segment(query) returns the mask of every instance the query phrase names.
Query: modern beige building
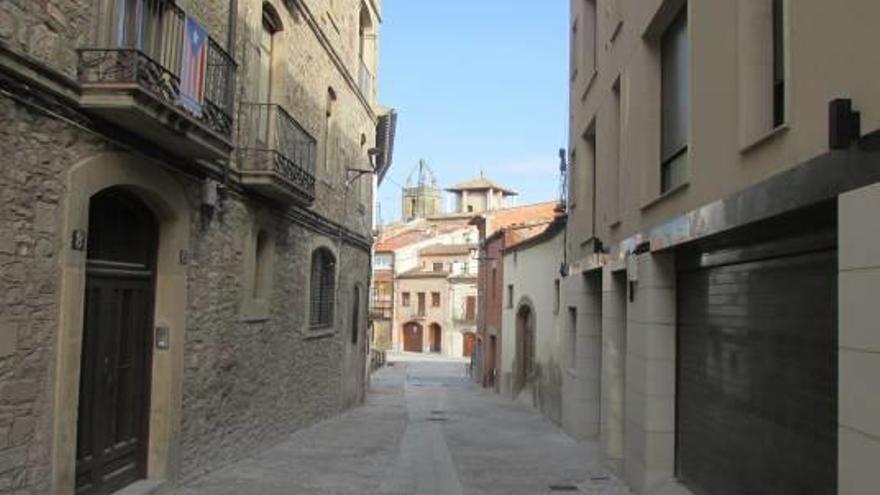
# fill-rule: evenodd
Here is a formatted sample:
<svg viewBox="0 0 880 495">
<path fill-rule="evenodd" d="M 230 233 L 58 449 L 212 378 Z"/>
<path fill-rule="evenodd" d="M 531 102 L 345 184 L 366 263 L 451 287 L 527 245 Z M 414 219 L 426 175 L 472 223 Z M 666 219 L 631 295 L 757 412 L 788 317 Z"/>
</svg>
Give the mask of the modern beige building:
<svg viewBox="0 0 880 495">
<path fill-rule="evenodd" d="M 0 494 L 67 494 L 144 493 L 173 486 L 274 443 L 279 438 L 359 403 L 364 397 L 366 346 L 365 331 L 371 243 L 373 189 L 391 162 L 395 116 L 376 102 L 376 60 L 381 12 L 379 0 L 61 0 L 50 2 L 0 2 L 0 198 L 0 293 Z"/>
<path fill-rule="evenodd" d="M 879 206 L 880 64 L 875 64 L 880 3 L 873 0 L 745 0 L 725 2 L 670 0 L 571 0 L 570 139 L 568 181 L 567 277 L 562 281 L 564 308 L 576 308 L 578 355 L 591 360 L 583 378 L 593 377 L 580 417 L 588 434 L 600 439 L 604 456 L 637 493 L 786 493 L 860 495 L 874 492 L 880 437 L 880 341 L 875 330 L 878 312 L 871 296 L 880 289 L 877 222 L 871 220 Z"/>
</svg>

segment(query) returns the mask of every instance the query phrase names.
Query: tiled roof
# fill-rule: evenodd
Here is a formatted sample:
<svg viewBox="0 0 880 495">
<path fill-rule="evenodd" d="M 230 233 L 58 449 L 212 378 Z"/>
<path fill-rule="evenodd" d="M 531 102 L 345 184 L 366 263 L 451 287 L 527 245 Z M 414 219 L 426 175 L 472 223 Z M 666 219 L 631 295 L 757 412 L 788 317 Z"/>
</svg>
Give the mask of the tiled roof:
<svg viewBox="0 0 880 495">
<path fill-rule="evenodd" d="M 395 251 L 404 247 L 441 235 L 468 228 L 468 218 L 461 218 L 448 221 L 428 222 L 423 220 L 416 222 L 409 226 L 397 228 L 390 232 L 380 236 L 375 246 L 376 252 L 386 252 Z"/>
<path fill-rule="evenodd" d="M 471 179 L 449 187 L 445 190 L 453 192 L 468 190 L 480 190 L 493 189 L 501 191 L 509 195 L 514 195 L 518 194 L 514 191 L 491 180 L 484 177 L 478 177 L 480 178 Z"/>
<path fill-rule="evenodd" d="M 506 247 L 510 247 L 543 233 L 551 222 L 547 221 L 542 223 L 525 226 L 515 226 L 504 230 L 505 241 L 504 246 Z"/>
<path fill-rule="evenodd" d="M 486 219 L 487 223 L 486 228 L 486 237 L 489 237 L 501 230 L 513 227 L 524 227 L 549 223 L 557 216 L 557 210 L 558 202 L 552 201 L 484 212 L 481 216 Z"/>
<path fill-rule="evenodd" d="M 512 239 L 505 239 L 505 253 L 524 249 L 552 238 L 565 227 L 565 216 L 559 216 L 551 222 L 537 226 L 520 229 L 510 229 L 511 232 L 521 232 L 515 235 Z"/>
</svg>

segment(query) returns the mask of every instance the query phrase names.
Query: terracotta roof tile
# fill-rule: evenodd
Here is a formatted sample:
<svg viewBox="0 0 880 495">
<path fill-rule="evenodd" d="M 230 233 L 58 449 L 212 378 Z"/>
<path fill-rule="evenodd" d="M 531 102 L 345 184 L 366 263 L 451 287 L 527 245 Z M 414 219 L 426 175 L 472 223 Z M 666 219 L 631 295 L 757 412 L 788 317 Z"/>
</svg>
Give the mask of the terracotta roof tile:
<svg viewBox="0 0 880 495">
<path fill-rule="evenodd" d="M 491 211 L 483 213 L 482 216 L 487 219 L 486 236 L 488 237 L 501 230 L 513 227 L 522 227 L 550 223 L 557 215 L 557 210 L 558 202 L 551 201 Z"/>
</svg>

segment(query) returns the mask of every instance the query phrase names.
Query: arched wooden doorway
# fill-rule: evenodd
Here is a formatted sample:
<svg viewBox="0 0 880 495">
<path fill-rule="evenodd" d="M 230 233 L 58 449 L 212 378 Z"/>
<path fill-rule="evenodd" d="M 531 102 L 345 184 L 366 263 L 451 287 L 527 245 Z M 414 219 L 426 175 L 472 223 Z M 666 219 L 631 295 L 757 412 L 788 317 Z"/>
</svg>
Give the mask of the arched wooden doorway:
<svg viewBox="0 0 880 495">
<path fill-rule="evenodd" d="M 471 357 L 473 353 L 473 349 L 475 340 L 475 334 L 470 332 L 466 332 L 463 336 L 463 357 Z"/>
<path fill-rule="evenodd" d="M 148 207 L 133 194 L 119 188 L 111 188 L 97 194 L 90 200 L 88 247 L 77 431 L 76 466 L 76 494 L 112 493 L 146 476 L 153 310 L 155 265 L 158 242 L 158 222 Z"/>
<path fill-rule="evenodd" d="M 423 329 L 421 324 L 413 322 L 411 322 L 404 325 L 403 333 L 404 331 L 404 351 L 411 352 L 423 352 Z"/>
<path fill-rule="evenodd" d="M 521 304 L 517 312 L 516 322 L 518 365 L 517 374 L 520 383 L 524 385 L 533 374 L 535 363 L 535 327 L 534 314 L 531 308 L 528 304 Z"/>
<path fill-rule="evenodd" d="M 436 323 L 432 323 L 429 328 L 430 328 L 430 352 L 435 353 L 440 353 L 442 346 L 442 329 L 440 325 Z"/>
</svg>

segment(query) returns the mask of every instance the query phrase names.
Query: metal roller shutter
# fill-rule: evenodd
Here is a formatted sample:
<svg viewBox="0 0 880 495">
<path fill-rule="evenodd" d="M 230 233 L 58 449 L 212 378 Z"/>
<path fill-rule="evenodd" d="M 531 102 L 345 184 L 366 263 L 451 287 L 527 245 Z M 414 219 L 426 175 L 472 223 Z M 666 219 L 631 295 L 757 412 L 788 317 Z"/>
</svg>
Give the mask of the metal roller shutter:
<svg viewBox="0 0 880 495">
<path fill-rule="evenodd" d="M 679 479 L 697 495 L 827 495 L 836 493 L 837 297 L 837 260 L 833 228 L 752 242 L 747 232 L 740 239 L 741 245 L 695 249 L 678 255 L 678 349 L 676 469 Z"/>
</svg>

